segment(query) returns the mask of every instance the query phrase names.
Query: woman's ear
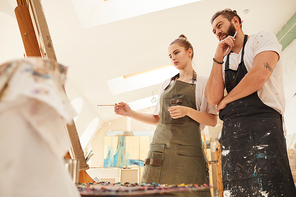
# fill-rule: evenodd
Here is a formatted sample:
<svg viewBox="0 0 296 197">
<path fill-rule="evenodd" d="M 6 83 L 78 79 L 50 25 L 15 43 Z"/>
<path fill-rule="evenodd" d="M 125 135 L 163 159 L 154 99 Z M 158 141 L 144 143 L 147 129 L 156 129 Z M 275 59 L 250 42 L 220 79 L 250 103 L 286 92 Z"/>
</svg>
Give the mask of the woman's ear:
<svg viewBox="0 0 296 197">
<path fill-rule="evenodd" d="M 189 56 L 189 58 L 191 58 L 193 53 L 192 49 L 190 47 L 187 51 L 187 52 Z"/>
</svg>

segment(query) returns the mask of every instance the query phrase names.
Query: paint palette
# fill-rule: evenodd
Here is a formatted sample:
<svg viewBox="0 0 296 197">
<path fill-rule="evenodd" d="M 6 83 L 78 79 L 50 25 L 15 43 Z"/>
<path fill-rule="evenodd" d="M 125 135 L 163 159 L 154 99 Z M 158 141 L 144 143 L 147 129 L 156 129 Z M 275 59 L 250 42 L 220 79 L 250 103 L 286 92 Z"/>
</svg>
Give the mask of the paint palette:
<svg viewBox="0 0 296 197">
<path fill-rule="evenodd" d="M 101 182 L 91 184 L 83 184 L 78 185 L 78 188 L 82 197 L 108 196 L 140 196 L 151 195 L 155 196 L 160 195 L 163 197 L 166 194 L 170 195 L 170 194 L 178 192 L 190 191 L 203 190 L 208 190 L 213 187 L 209 185 L 205 184 L 201 185 L 193 184 L 187 185 L 183 184 L 177 185 L 155 184 L 154 183 L 148 184 L 142 184 L 140 185 L 136 183 L 117 183 Z"/>
</svg>

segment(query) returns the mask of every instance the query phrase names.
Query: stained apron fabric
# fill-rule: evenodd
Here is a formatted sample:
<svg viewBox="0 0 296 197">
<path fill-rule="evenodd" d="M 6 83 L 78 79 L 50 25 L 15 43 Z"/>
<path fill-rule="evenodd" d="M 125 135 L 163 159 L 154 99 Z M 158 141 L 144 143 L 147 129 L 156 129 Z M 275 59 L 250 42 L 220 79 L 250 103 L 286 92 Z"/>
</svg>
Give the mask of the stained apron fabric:
<svg viewBox="0 0 296 197">
<path fill-rule="evenodd" d="M 160 104 L 161 108 L 159 124 L 156 128 L 150 148 L 147 159 L 151 159 L 162 160 L 162 165 L 145 165 L 142 178 L 142 183 L 149 183 L 153 182 L 157 184 L 179 184 L 183 183 L 188 184 L 208 184 L 209 180 L 208 179 L 207 165 L 202 147 L 201 135 L 199 127 L 199 123 L 195 121 L 187 116 L 176 119 L 172 119 L 170 114 L 168 111 L 168 107 L 175 105 L 181 105 L 196 109 L 195 96 L 195 84 L 191 84 L 177 80 L 169 86 L 167 88 L 162 94 L 160 98 Z M 189 196 L 210 196 L 210 191 L 201 191 Z"/>
<path fill-rule="evenodd" d="M 222 146 L 222 169 L 223 191 L 224 197 L 231 196 L 235 197 L 240 196 L 264 196 L 273 197 L 284 196 L 288 197 L 296 196 L 295 187 L 292 176 L 287 155 L 285 138 L 283 134 L 282 120 L 282 116 L 275 110 L 266 105 L 261 101 L 256 92 L 248 96 L 230 103 L 220 112 L 219 116 L 223 123 L 221 138 L 219 140 Z M 238 67 L 237 71 L 229 69 L 229 54 L 225 64 L 225 84 L 228 93 L 237 85 L 247 72 L 246 68 L 243 61 L 244 49 L 248 37 L 246 34 L 242 51 L 241 62 Z"/>
</svg>

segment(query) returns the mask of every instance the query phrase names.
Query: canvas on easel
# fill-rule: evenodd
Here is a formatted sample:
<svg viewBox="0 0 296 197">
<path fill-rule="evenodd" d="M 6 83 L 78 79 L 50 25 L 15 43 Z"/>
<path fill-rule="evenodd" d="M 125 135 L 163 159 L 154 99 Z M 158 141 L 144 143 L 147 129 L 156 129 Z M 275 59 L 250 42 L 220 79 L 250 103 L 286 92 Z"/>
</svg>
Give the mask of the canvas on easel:
<svg viewBox="0 0 296 197">
<path fill-rule="evenodd" d="M 43 10 L 40 0 L 17 0 L 17 5 L 18 5 L 15 9 L 15 13 L 19 27 L 25 50 L 27 57 L 32 56 L 36 56 L 57 61 L 53 45 Z M 74 121 L 72 120 L 72 125 L 65 125 L 65 128 L 67 131 L 71 146 L 69 152 L 71 158 L 75 159 L 79 159 L 80 165 L 79 182 L 83 183 L 88 182 L 94 182 L 88 175 L 85 170 L 89 168 L 88 164 L 86 162 L 79 138 Z M 65 78 L 66 79 L 67 68 L 56 64 L 55 69 L 57 73 L 58 80 L 64 89 Z"/>
</svg>

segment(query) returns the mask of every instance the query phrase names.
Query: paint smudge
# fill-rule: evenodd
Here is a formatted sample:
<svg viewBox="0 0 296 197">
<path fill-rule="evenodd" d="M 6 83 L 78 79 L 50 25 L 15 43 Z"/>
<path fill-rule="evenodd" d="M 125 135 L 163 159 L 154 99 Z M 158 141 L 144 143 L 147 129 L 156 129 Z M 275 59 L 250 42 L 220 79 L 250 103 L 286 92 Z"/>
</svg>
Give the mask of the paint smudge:
<svg viewBox="0 0 296 197">
<path fill-rule="evenodd" d="M 269 192 L 265 191 L 259 191 L 261 195 L 265 196 L 263 197 L 268 197 L 269 196 Z"/>
<path fill-rule="evenodd" d="M 261 145 L 257 146 L 254 146 L 252 147 L 258 150 L 261 150 L 268 147 L 268 145 Z"/>
<path fill-rule="evenodd" d="M 223 156 L 227 156 L 229 154 L 230 150 L 222 150 L 222 153 L 221 153 Z"/>
<path fill-rule="evenodd" d="M 231 197 L 231 191 L 229 190 L 224 190 L 223 192 L 223 196 L 226 197 Z"/>
</svg>

